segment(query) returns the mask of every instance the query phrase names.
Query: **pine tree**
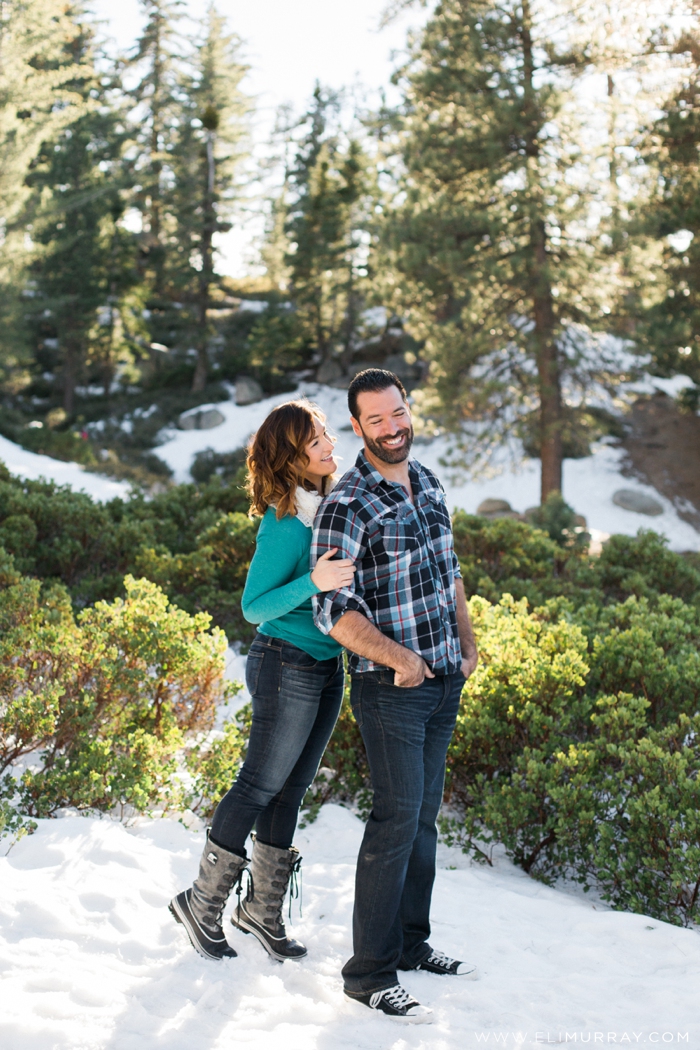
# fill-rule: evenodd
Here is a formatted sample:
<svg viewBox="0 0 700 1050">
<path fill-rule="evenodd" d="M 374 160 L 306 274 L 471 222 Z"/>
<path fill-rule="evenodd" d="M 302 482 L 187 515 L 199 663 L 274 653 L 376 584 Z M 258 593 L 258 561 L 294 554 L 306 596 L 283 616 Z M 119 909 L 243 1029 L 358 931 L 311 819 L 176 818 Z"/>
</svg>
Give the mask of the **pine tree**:
<svg viewBox="0 0 700 1050">
<path fill-rule="evenodd" d="M 129 348 L 124 326 L 125 297 L 138 280 L 136 240 L 121 224 L 125 205 L 126 172 L 123 158 L 126 136 L 118 99 L 118 87 L 104 73 L 104 62 L 97 71 L 92 29 L 84 23 L 73 45 L 80 57 L 83 74 L 73 85 L 80 101 L 74 108 L 74 117 L 57 135 L 44 143 L 26 182 L 32 197 L 27 201 L 25 219 L 30 222 L 36 252 L 29 269 L 33 284 L 32 315 L 40 360 L 57 368 L 64 410 L 69 417 L 75 412 L 75 387 L 90 369 L 108 394 L 119 357 Z"/>
<path fill-rule="evenodd" d="M 591 331 L 599 330 L 613 307 L 619 275 L 598 219 L 609 210 L 609 183 L 597 177 L 606 136 L 590 134 L 590 99 L 584 107 L 576 96 L 577 83 L 601 56 L 611 60 L 605 40 L 597 52 L 592 10 L 565 0 L 546 5 L 535 0 L 442 0 L 413 46 L 408 64 L 397 76 L 406 100 L 397 122 L 403 176 L 400 185 L 404 201 L 395 208 L 388 231 L 388 273 L 395 278 L 393 307 L 408 318 L 413 333 L 424 340 L 432 365 L 432 413 L 464 439 L 462 464 L 472 465 L 513 434 L 528 437 L 541 456 L 541 498 L 561 489 L 564 439 L 569 420 L 563 390 L 570 364 Z"/>
<path fill-rule="evenodd" d="M 376 194 L 366 155 L 357 136 L 343 136 L 338 126 L 339 98 L 317 86 L 308 112 L 300 124 L 307 129 L 298 147 L 288 179 L 289 215 L 285 231 L 291 245 L 286 258 L 290 276 L 290 292 L 307 345 L 314 350 L 320 369 L 335 357 L 347 360 L 351 354 L 361 305 L 367 286 L 367 244 L 373 224 L 373 207 Z"/>
<path fill-rule="evenodd" d="M 176 262 L 171 259 L 169 273 L 174 292 L 191 310 L 191 325 L 197 353 L 192 389 L 199 392 L 205 387 L 209 370 L 208 345 L 213 333 L 209 318 L 209 310 L 216 305 L 215 234 L 231 229 L 230 220 L 237 203 L 240 174 L 245 154 L 249 101 L 239 87 L 248 68 L 239 59 L 240 42 L 237 36 L 226 32 L 226 21 L 211 3 L 208 9 L 203 38 L 197 42 L 189 63 L 189 73 L 183 84 L 183 113 L 172 159 L 174 177 L 173 194 L 174 231 L 173 246 L 177 253 Z"/>
<path fill-rule="evenodd" d="M 26 267 L 31 255 L 27 234 L 19 219 L 27 200 L 28 190 L 25 177 L 40 150 L 42 141 L 58 131 L 74 114 L 83 101 L 75 89 L 75 79 L 80 70 L 80 56 L 73 47 L 77 34 L 75 19 L 83 9 L 81 3 L 68 4 L 63 0 L 4 0 L 0 5 L 0 245 L 0 369 L 6 379 L 14 373 L 13 389 L 18 379 L 17 370 L 27 363 L 23 328 L 21 291 L 26 287 Z"/>
<path fill-rule="evenodd" d="M 642 245 L 650 243 L 658 250 L 646 254 L 651 257 L 645 277 L 628 305 L 628 313 L 634 314 L 636 335 L 642 346 L 650 352 L 657 368 L 666 374 L 688 373 L 700 387 L 700 169 L 697 162 L 700 149 L 700 28 L 697 23 L 678 38 L 668 42 L 669 50 L 688 61 L 680 82 L 664 102 L 662 115 L 649 127 L 646 142 L 646 157 L 652 177 L 652 192 L 633 217 L 631 232 Z"/>
<path fill-rule="evenodd" d="M 138 157 L 136 164 L 138 192 L 135 202 L 141 213 L 142 221 L 141 249 L 143 273 L 152 290 L 151 310 L 157 311 L 163 308 L 167 240 L 175 232 L 171 218 L 172 156 L 179 132 L 183 106 L 182 87 L 182 44 L 177 35 L 177 26 L 184 13 L 184 0 L 140 0 L 140 5 L 146 16 L 146 22 L 131 59 L 131 65 L 139 71 L 140 77 L 131 94 L 135 104 L 132 120 Z"/>
</svg>

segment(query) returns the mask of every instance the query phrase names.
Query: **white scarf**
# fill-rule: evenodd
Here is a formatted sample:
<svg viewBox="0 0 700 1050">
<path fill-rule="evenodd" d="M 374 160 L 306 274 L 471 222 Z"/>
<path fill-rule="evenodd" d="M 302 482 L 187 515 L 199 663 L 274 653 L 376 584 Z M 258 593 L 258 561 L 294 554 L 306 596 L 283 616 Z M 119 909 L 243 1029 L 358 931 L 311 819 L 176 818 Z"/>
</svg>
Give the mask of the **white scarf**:
<svg viewBox="0 0 700 1050">
<path fill-rule="evenodd" d="M 301 486 L 297 486 L 295 496 L 296 515 L 301 523 L 307 527 L 311 528 L 316 514 L 321 503 L 324 497 L 316 491 L 309 491 Z"/>
</svg>

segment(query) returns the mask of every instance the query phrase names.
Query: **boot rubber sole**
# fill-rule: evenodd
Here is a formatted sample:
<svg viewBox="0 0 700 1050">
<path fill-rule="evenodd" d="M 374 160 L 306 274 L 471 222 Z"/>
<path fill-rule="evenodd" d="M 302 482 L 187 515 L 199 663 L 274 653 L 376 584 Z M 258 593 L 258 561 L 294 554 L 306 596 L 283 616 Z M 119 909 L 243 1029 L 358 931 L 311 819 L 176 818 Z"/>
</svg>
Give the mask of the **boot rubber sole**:
<svg viewBox="0 0 700 1050">
<path fill-rule="evenodd" d="M 172 899 L 168 907 L 171 914 L 177 923 L 183 926 L 187 934 L 191 944 L 202 957 L 209 960 L 220 961 L 225 958 L 235 958 L 237 954 L 225 939 L 220 951 L 215 947 L 208 951 L 206 944 L 202 943 L 205 938 L 209 939 L 207 933 L 199 925 L 188 907 L 184 906 L 179 898 L 185 897 L 185 904 L 189 903 L 184 894 L 180 894 Z"/>
<path fill-rule="evenodd" d="M 233 926 L 245 934 L 251 934 L 255 936 L 269 955 L 280 962 L 291 961 L 297 961 L 305 958 L 308 953 L 305 949 L 303 954 L 293 955 L 284 955 L 275 950 L 274 943 L 276 939 L 264 931 L 242 911 L 239 918 L 235 914 L 231 916 L 231 922 Z"/>
</svg>

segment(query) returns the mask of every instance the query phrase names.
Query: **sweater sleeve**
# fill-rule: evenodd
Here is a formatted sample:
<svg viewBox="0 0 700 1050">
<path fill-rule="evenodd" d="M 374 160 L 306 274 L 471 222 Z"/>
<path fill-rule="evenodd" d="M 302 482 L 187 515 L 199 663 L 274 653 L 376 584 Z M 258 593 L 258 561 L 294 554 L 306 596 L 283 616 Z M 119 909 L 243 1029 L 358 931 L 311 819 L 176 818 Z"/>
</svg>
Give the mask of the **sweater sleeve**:
<svg viewBox="0 0 700 1050">
<path fill-rule="evenodd" d="M 291 578 L 305 549 L 304 538 L 298 524 L 291 518 L 284 518 L 279 521 L 265 516 L 258 532 L 256 550 L 251 563 L 242 598 L 242 611 L 246 621 L 256 624 L 277 618 L 291 611 L 319 591 L 312 581 L 310 572 L 296 579 Z"/>
</svg>

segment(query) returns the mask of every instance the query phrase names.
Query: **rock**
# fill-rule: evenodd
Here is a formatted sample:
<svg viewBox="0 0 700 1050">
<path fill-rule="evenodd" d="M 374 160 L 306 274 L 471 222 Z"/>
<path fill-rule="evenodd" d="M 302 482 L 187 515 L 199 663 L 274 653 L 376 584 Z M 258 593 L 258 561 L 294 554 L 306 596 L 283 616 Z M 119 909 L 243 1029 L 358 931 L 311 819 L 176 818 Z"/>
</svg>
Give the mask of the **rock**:
<svg viewBox="0 0 700 1050">
<path fill-rule="evenodd" d="M 178 423 L 179 428 L 183 430 L 202 430 L 215 428 L 225 422 L 225 417 L 215 406 L 201 406 L 183 413 L 179 416 Z"/>
<path fill-rule="evenodd" d="M 657 516 L 663 513 L 664 508 L 658 501 L 649 496 L 630 489 L 620 489 L 613 494 L 612 499 L 614 503 L 624 509 L 649 516 Z"/>
<path fill-rule="evenodd" d="M 339 363 L 332 358 L 323 362 L 319 367 L 316 374 L 316 379 L 319 383 L 330 384 L 340 379 L 343 375 L 343 371 Z"/>
<path fill-rule="evenodd" d="M 489 517 L 502 516 L 514 513 L 510 504 L 504 500 L 492 498 L 488 498 L 480 503 L 476 511 L 477 515 Z"/>
<path fill-rule="evenodd" d="M 256 403 L 262 400 L 264 396 L 263 390 L 259 383 L 251 377 L 242 376 L 237 379 L 235 389 L 235 403 L 240 406 Z"/>
<path fill-rule="evenodd" d="M 404 354 L 391 354 L 385 360 L 384 367 L 388 370 L 396 374 L 402 381 L 421 378 L 421 365 L 417 362 L 409 363 L 406 359 Z"/>
</svg>

